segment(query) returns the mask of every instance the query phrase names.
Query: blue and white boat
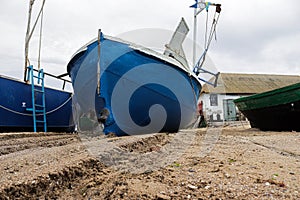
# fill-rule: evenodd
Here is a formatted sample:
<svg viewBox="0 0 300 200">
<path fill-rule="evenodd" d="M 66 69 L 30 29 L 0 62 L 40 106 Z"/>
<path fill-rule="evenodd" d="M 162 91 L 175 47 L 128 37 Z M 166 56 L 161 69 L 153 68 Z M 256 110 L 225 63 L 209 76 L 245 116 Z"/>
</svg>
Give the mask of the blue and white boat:
<svg viewBox="0 0 300 200">
<path fill-rule="evenodd" d="M 72 80 L 75 97 L 83 113 L 93 113 L 104 125 L 104 133 L 115 133 L 116 135 L 139 134 L 158 132 L 175 132 L 179 129 L 191 127 L 197 121 L 197 102 L 201 88 L 201 84 L 195 75 L 191 74 L 181 63 L 170 57 L 132 43 L 123 41 L 119 39 L 101 34 L 100 43 L 100 51 L 98 51 L 98 40 L 96 39 L 83 47 L 73 56 L 68 65 L 68 72 Z M 100 75 L 97 71 L 98 52 L 100 52 Z M 99 85 L 99 91 L 96 90 Z"/>
<path fill-rule="evenodd" d="M 74 103 L 77 109 L 77 120 L 80 128 L 82 119 L 89 119 L 96 124 L 91 126 L 91 132 L 98 122 L 103 125 L 103 130 L 105 134 L 113 133 L 119 136 L 126 135 L 154 133 L 157 132 L 176 132 L 180 129 L 184 129 L 194 127 L 198 119 L 197 103 L 201 89 L 201 79 L 197 76 L 203 69 L 198 64 L 202 62 L 203 56 L 198 62 L 194 70 L 191 70 L 182 51 L 182 43 L 188 31 L 188 28 L 184 20 L 182 19 L 164 53 L 159 53 L 153 50 L 140 45 L 117 38 L 105 35 L 99 30 L 98 37 L 82 47 L 74 54 L 68 64 L 67 70 L 70 77 L 71 77 L 74 91 Z"/>
</svg>

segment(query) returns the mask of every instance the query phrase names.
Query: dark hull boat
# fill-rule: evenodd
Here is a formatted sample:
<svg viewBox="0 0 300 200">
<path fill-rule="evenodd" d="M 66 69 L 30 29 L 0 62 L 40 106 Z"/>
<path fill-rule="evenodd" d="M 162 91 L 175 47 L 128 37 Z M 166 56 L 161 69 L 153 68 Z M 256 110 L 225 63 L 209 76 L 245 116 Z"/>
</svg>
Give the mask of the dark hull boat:
<svg viewBox="0 0 300 200">
<path fill-rule="evenodd" d="M 242 113 L 250 120 L 252 127 L 258 128 L 265 131 L 300 131 L 299 114 L 300 116 L 300 83 L 296 84 L 274 90 L 254 95 L 247 97 L 240 98 L 234 101 L 234 102 Z"/>
<path fill-rule="evenodd" d="M 201 84 L 196 76 L 191 74 L 181 63 L 172 58 L 135 44 L 101 34 L 101 37 L 92 41 L 88 44 L 84 46 L 73 56 L 68 65 L 68 72 L 71 77 L 76 101 L 80 108 L 81 114 L 78 116 L 92 116 L 104 125 L 104 133 L 108 134 L 111 132 L 119 136 L 124 135 L 153 133 L 154 132 L 175 132 L 180 129 L 192 127 L 197 120 L 197 102 L 201 88 Z"/>
<path fill-rule="evenodd" d="M 1 96 L 0 101 L 0 132 L 6 132 L 33 131 L 33 112 L 25 110 L 32 107 L 32 90 L 31 85 L 21 81 L 3 76 L 0 76 L 0 92 Z M 47 128 L 48 131 L 67 132 L 74 131 L 74 125 L 72 115 L 72 97 L 71 93 L 59 90 L 50 89 L 45 87 L 45 96 L 46 102 L 45 106 L 46 110 Z M 44 131 L 43 124 L 39 123 L 41 124 L 37 124 L 37 131 Z M 38 94 L 36 97 L 36 101 L 40 101 Z M 37 115 L 41 115 L 41 113 L 37 113 Z"/>
</svg>

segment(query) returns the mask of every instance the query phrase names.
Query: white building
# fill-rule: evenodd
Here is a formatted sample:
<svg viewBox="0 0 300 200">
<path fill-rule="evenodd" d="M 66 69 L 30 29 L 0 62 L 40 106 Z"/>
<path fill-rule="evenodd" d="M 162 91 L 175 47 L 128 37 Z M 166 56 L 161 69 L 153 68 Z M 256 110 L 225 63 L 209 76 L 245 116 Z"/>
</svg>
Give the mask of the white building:
<svg viewBox="0 0 300 200">
<path fill-rule="evenodd" d="M 211 122 L 224 121 L 234 121 L 240 119 L 241 116 L 233 102 L 233 100 L 241 97 L 268 91 L 282 87 L 300 82 L 300 76 L 284 75 L 250 74 L 224 73 L 221 73 L 217 83 L 217 87 L 214 88 L 213 86 L 206 84 L 203 85 L 200 96 L 200 99 L 203 103 L 203 111 L 205 119 Z"/>
</svg>

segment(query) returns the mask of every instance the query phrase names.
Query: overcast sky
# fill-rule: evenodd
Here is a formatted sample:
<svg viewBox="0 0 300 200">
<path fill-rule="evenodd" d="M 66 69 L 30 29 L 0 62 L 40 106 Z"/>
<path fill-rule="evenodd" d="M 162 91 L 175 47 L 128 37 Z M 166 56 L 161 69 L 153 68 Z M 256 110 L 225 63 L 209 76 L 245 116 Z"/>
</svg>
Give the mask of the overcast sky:
<svg viewBox="0 0 300 200">
<path fill-rule="evenodd" d="M 217 29 L 217 41 L 212 43 L 209 55 L 218 70 L 222 72 L 290 74 L 300 75 L 300 0 L 294 0 L 217 0 L 213 2 L 222 3 L 222 11 Z M 185 18 L 191 30 L 188 37 L 192 39 L 193 17 L 193 9 L 188 7 L 195 2 L 191 0 L 121 0 L 117 1 L 81 0 L 46 0 L 44 12 L 42 60 L 45 70 L 52 73 L 61 74 L 66 72 L 66 66 L 73 53 L 79 48 L 97 35 L 97 31 L 100 27 L 106 35 L 117 36 L 125 32 L 141 29 L 153 29 L 174 30 L 179 22 L 181 17 Z M 0 45 L 0 74 L 22 78 L 24 63 L 24 44 L 27 21 L 29 0 L 25 1 L 15 0 L 0 0 Z M 30 60 L 34 64 L 37 57 L 38 31 L 36 31 L 30 45 Z M 204 28 L 204 15 L 198 17 L 199 43 L 203 43 L 203 37 L 199 35 Z M 34 16 L 37 12 L 40 0 L 36 0 Z"/>
</svg>

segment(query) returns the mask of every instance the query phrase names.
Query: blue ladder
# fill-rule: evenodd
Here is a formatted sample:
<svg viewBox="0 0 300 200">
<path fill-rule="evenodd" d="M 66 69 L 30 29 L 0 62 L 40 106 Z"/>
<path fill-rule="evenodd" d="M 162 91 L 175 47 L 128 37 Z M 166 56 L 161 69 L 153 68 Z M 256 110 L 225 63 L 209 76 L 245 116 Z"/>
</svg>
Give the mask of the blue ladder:
<svg viewBox="0 0 300 200">
<path fill-rule="evenodd" d="M 37 125 L 38 123 L 42 123 L 44 127 L 44 132 L 47 132 L 46 113 L 45 102 L 44 79 L 44 74 L 43 69 L 37 70 L 37 75 L 35 75 L 34 70 L 32 65 L 31 64 L 28 68 L 27 81 L 31 80 L 29 81 L 31 82 L 32 102 L 32 108 L 26 108 L 27 111 L 32 111 L 33 115 L 33 118 L 34 132 L 37 132 Z M 36 102 L 36 97 L 37 99 L 38 95 L 41 95 L 42 102 Z M 37 79 L 37 84 L 36 86 L 34 80 Z"/>
</svg>

